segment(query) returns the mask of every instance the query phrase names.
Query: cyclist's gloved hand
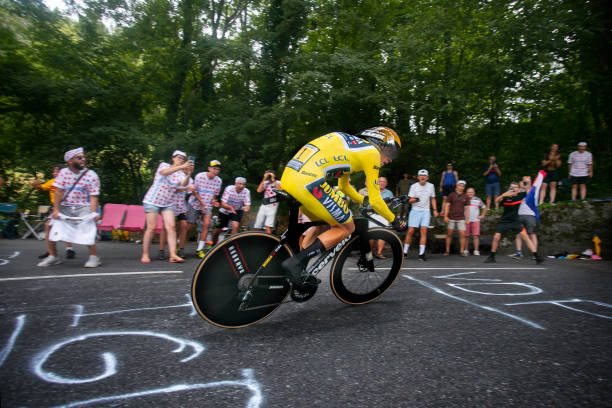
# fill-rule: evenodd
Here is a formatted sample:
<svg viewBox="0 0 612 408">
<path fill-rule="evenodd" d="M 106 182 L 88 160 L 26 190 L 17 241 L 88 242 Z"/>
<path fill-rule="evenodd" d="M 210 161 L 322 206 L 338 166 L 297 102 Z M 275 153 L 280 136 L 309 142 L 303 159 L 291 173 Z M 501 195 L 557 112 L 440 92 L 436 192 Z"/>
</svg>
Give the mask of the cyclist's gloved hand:
<svg viewBox="0 0 612 408">
<path fill-rule="evenodd" d="M 398 231 L 404 231 L 408 228 L 406 220 L 397 216 L 396 216 L 392 223 L 393 228 Z"/>
</svg>

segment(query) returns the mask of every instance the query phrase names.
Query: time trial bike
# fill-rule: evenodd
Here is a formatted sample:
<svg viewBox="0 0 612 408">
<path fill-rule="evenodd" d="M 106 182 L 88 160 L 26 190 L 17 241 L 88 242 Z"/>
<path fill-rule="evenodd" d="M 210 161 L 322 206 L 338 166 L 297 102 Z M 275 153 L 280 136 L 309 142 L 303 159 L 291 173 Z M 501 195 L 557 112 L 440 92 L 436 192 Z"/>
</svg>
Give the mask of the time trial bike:
<svg viewBox="0 0 612 408">
<path fill-rule="evenodd" d="M 281 263 L 299 251 L 299 238 L 311 226 L 328 225 L 322 222 L 298 223 L 298 214 L 300 203 L 283 191 L 279 191 L 273 200 L 279 201 L 286 200 L 289 206 L 289 224 L 287 230 L 279 237 L 268 233 L 251 231 L 235 235 L 214 246 L 203 258 L 196 270 L 192 281 L 191 296 L 197 313 L 208 322 L 223 328 L 241 328 L 257 323 L 269 315 L 285 302 L 288 295 L 296 302 L 303 302 L 313 297 L 320 281 L 316 276 L 331 261 L 330 282 L 332 291 L 339 300 L 348 304 L 357 305 L 372 302 L 388 290 L 396 279 L 403 263 L 402 241 L 391 229 L 372 217 L 374 211 L 370 205 L 360 207 L 360 217 L 355 217 L 355 230 L 350 236 L 312 260 L 302 276 L 302 284 L 294 287 L 281 268 Z M 387 204 L 391 210 L 408 201 L 407 195 L 387 200 Z M 381 226 L 368 229 L 369 221 Z"/>
</svg>

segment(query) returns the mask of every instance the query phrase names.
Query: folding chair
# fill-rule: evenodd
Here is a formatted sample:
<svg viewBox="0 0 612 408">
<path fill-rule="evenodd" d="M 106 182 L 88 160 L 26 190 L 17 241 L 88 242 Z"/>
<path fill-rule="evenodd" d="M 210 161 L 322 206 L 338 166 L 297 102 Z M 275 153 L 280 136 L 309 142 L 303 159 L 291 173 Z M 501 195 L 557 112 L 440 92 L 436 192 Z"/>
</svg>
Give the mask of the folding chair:
<svg viewBox="0 0 612 408">
<path fill-rule="evenodd" d="M 139 205 L 128 205 L 126 211 L 125 219 L 123 223 L 120 228 L 122 230 L 134 232 L 143 231 L 145 225 L 146 219 L 144 209 L 144 207 Z"/>
<path fill-rule="evenodd" d="M 8 218 L 9 219 L 0 218 L 0 231 L 6 238 L 13 239 L 17 235 L 18 219 L 17 205 L 10 203 L 0 203 L 0 215 Z"/>
<path fill-rule="evenodd" d="M 28 212 L 21 213 L 21 218 L 27 230 L 22 236 L 22 239 L 25 239 L 32 235 L 39 240 L 44 240 L 44 228 L 50 206 L 38 206 L 37 215 L 31 216 Z M 37 223 L 33 226 L 28 222 L 28 218 L 33 218 L 31 217 L 35 217 L 32 221 Z"/>
<path fill-rule="evenodd" d="M 121 223 L 122 222 L 128 206 L 124 204 L 113 204 L 109 203 L 104 205 L 103 212 L 103 216 L 101 221 L 97 226 L 99 230 L 104 231 L 110 231 L 120 229 Z"/>
</svg>

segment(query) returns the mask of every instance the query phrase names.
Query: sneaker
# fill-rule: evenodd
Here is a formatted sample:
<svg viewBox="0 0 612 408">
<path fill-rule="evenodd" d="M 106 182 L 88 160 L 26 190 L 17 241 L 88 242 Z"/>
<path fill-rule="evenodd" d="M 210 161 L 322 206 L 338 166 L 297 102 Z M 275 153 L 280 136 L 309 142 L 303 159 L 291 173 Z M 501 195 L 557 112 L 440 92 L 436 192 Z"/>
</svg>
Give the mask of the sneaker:
<svg viewBox="0 0 612 408">
<path fill-rule="evenodd" d="M 449 256 L 449 252 L 445 252 L 444 254 L 443 252 L 443 256 Z"/>
<path fill-rule="evenodd" d="M 164 250 L 159 250 L 159 252 L 157 258 L 159 260 L 164 260 L 166 259 L 166 255 Z"/>
<path fill-rule="evenodd" d="M 50 253 L 46 252 L 45 253 L 38 256 L 38 259 L 43 259 L 49 256 L 49 254 Z"/>
<path fill-rule="evenodd" d="M 537 254 L 534 254 L 534 259 L 538 265 L 544 262 L 545 260 L 545 258 Z"/>
<path fill-rule="evenodd" d="M 54 256 L 50 255 L 49 255 L 36 265 L 39 267 L 45 267 L 60 264 L 63 262 L 58 258 Z"/>
<path fill-rule="evenodd" d="M 476 256 L 480 256 L 480 252 L 478 250 L 474 250 L 473 255 Z"/>
<path fill-rule="evenodd" d="M 496 263 L 495 255 L 492 254 L 490 255 L 485 259 L 484 263 Z"/>
<path fill-rule="evenodd" d="M 468 257 L 470 254 L 468 250 L 464 250 L 462 256 L 464 257 Z"/>
<path fill-rule="evenodd" d="M 533 255 L 532 253 L 531 260 L 537 261 L 537 257 L 534 253 Z"/>
<path fill-rule="evenodd" d="M 196 252 L 196 256 L 199 258 L 204 258 L 204 252 L 203 250 L 199 250 L 197 251 Z"/>
<path fill-rule="evenodd" d="M 426 258 L 424 254 L 420 255 L 419 254 L 418 260 L 421 261 L 426 261 Z"/>
<path fill-rule="evenodd" d="M 177 251 L 177 256 L 182 257 L 184 257 L 184 250 L 183 248 L 179 248 Z"/>
<path fill-rule="evenodd" d="M 93 268 L 97 267 L 101 265 L 101 261 L 99 257 L 94 255 L 90 255 L 88 260 L 84 265 L 84 267 L 89 268 Z"/>
<path fill-rule="evenodd" d="M 518 252 L 514 253 L 510 255 L 508 255 L 510 258 L 515 259 L 521 259 L 523 258 L 523 254 L 521 252 Z"/>
<path fill-rule="evenodd" d="M 74 259 L 75 257 L 75 253 L 74 249 L 70 248 L 67 248 L 66 251 L 66 258 L 69 259 Z"/>
</svg>

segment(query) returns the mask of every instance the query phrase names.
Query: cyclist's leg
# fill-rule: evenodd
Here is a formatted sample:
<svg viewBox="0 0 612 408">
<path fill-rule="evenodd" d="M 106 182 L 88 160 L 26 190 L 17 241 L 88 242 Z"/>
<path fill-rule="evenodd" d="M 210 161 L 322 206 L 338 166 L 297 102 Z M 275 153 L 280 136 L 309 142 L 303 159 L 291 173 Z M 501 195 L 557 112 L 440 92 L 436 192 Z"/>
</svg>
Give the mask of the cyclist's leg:
<svg viewBox="0 0 612 408">
<path fill-rule="evenodd" d="M 292 180 L 292 183 L 286 183 L 284 188 L 303 205 L 301 210 L 312 220 L 322 220 L 330 224 L 331 228 L 314 239 L 311 244 L 304 242 L 304 249 L 294 257 L 283 262 L 283 267 L 291 277 L 294 284 L 298 284 L 303 270 L 309 259 L 334 246 L 352 233 L 355 227 L 348 205 L 338 196 L 324 179 L 320 179 L 313 182 L 309 179 L 301 180 L 297 176 L 298 180 Z"/>
</svg>

